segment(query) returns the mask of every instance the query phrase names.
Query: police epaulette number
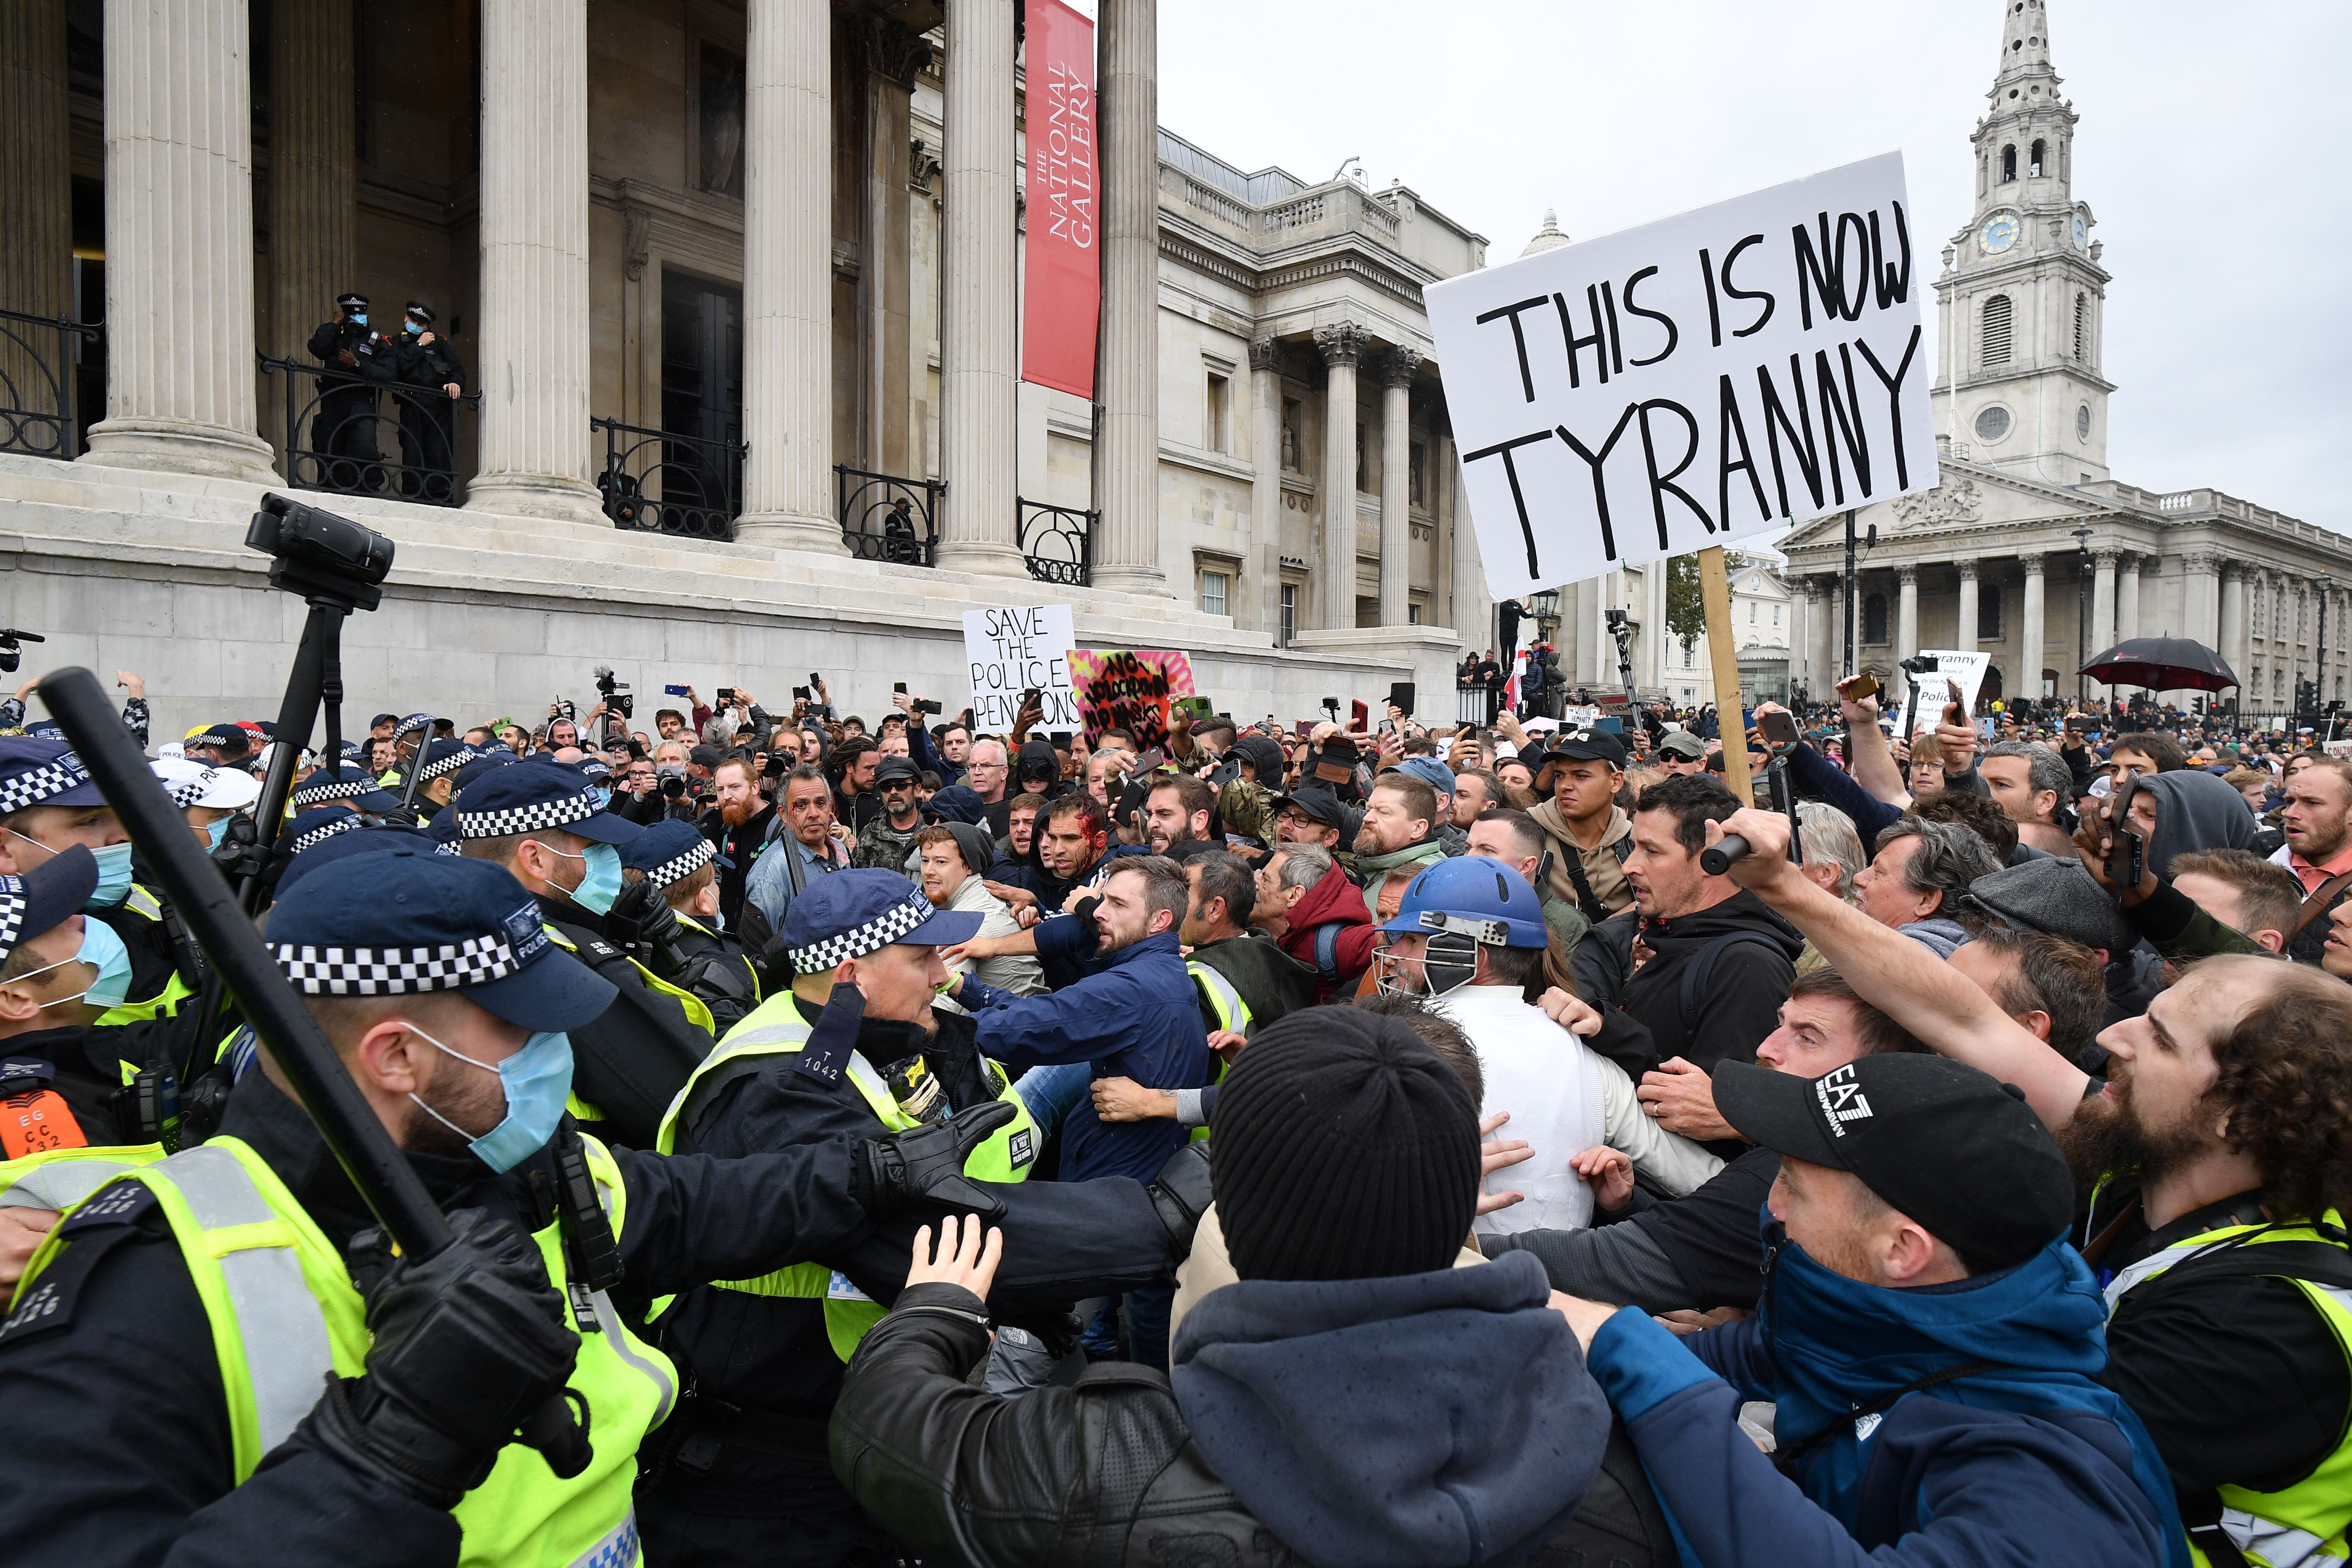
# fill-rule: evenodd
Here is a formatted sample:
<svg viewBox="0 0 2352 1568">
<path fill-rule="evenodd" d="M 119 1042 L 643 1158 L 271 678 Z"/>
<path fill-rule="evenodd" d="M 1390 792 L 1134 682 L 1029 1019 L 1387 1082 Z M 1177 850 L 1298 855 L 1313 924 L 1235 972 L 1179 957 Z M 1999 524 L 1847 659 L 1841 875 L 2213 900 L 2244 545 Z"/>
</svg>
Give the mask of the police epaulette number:
<svg viewBox="0 0 2352 1568">
<path fill-rule="evenodd" d="M 127 1180 L 111 1184 L 77 1209 L 62 1225 L 59 1235 L 70 1236 L 99 1227 L 138 1224 L 161 1203 L 153 1190 L 140 1181 Z"/>
<path fill-rule="evenodd" d="M 589 937 L 581 943 L 583 949 L 593 962 L 600 963 L 624 959 L 625 955 L 618 949 L 598 938 Z"/>
<path fill-rule="evenodd" d="M 71 1323 L 83 1285 L 100 1261 L 118 1247 L 142 1238 L 142 1231 L 117 1221 L 87 1238 L 63 1248 L 0 1322 L 0 1350 L 35 1335 L 66 1328 Z"/>
</svg>

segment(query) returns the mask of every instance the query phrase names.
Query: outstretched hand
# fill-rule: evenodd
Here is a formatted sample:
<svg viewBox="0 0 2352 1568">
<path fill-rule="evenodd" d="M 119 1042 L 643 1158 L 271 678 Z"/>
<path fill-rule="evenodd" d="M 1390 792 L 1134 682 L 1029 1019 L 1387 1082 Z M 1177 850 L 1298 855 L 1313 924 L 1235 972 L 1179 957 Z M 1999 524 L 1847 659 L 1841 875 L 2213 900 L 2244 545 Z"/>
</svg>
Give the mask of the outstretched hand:
<svg viewBox="0 0 2352 1568">
<path fill-rule="evenodd" d="M 986 1226 L 978 1215 L 948 1216 L 940 1222 L 938 1252 L 933 1257 L 931 1226 L 919 1227 L 912 1245 L 912 1256 L 907 1280 L 908 1287 L 934 1282 L 959 1286 L 985 1302 L 1001 1258 L 1003 1239 L 1001 1229 Z"/>
<path fill-rule="evenodd" d="M 1486 1189 L 1486 1181 L 1499 1172 L 1531 1158 L 1534 1151 L 1525 1140 L 1483 1142 L 1481 1145 L 1481 1188 L 1473 1214 L 1482 1215 L 1524 1202 L 1524 1194 L 1515 1190 L 1492 1192 Z M 1482 1140 L 1488 1139 L 1510 1119 L 1508 1111 L 1497 1111 L 1481 1121 L 1479 1129 Z"/>
</svg>

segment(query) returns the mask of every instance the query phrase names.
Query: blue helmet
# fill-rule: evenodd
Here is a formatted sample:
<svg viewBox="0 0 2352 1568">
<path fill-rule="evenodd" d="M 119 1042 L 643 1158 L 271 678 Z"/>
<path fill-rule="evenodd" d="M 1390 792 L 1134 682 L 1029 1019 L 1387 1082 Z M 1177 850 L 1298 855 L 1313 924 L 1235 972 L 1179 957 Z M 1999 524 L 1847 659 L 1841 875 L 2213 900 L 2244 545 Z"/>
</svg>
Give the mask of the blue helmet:
<svg viewBox="0 0 2352 1568">
<path fill-rule="evenodd" d="M 1477 856 L 1465 856 L 1438 861 L 1418 874 L 1407 887 L 1394 918 L 1378 929 L 1388 935 L 1452 932 L 1490 946 L 1541 949 L 1549 944 L 1549 931 L 1536 891 L 1517 870 L 1499 861 Z"/>
</svg>

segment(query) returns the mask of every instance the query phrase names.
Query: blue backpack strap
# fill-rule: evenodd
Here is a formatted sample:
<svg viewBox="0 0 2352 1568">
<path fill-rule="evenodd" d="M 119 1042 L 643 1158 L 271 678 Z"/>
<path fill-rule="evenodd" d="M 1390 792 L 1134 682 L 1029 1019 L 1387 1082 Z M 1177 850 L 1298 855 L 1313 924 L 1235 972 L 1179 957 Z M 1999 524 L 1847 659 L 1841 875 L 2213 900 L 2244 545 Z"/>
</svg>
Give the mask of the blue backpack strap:
<svg viewBox="0 0 2352 1568">
<path fill-rule="evenodd" d="M 1314 942 L 1315 962 L 1320 977 L 1328 984 L 1337 985 L 1340 977 L 1336 957 L 1338 938 L 1344 922 L 1331 921 L 1317 927 Z"/>
<path fill-rule="evenodd" d="M 1699 1000 L 1708 984 L 1717 957 L 1725 948 L 1743 944 L 1762 945 L 1780 952 L 1780 943 L 1766 932 L 1751 930 L 1732 931 L 1712 940 L 1703 947 L 1684 970 L 1678 992 L 1679 1015 L 1685 1030 L 1691 1026 Z"/>
</svg>

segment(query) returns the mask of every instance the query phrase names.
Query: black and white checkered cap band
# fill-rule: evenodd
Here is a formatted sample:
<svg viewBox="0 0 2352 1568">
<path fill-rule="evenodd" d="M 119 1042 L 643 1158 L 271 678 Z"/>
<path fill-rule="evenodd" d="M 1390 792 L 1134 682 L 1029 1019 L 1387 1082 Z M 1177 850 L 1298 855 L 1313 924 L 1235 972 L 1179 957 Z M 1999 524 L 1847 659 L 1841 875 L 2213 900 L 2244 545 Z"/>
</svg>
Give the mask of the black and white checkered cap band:
<svg viewBox="0 0 2352 1568">
<path fill-rule="evenodd" d="M 488 812 L 458 812 L 457 819 L 462 838 L 500 837 L 560 827 L 592 817 L 604 808 L 593 790 L 583 789 L 579 795 Z"/>
<path fill-rule="evenodd" d="M 50 762 L 0 781 L 0 816 L 28 808 L 89 782 L 89 776 L 74 752 L 66 752 Z"/>
<path fill-rule="evenodd" d="M 0 877 L 0 962 L 12 953 L 21 933 L 28 901 L 23 895 L 22 880 L 14 877 Z"/>
<path fill-rule="evenodd" d="M 418 770 L 419 782 L 427 782 L 454 772 L 482 754 L 471 748 L 466 748 L 447 754 L 437 761 L 426 763 Z"/>
<path fill-rule="evenodd" d="M 660 888 L 667 888 L 689 875 L 716 858 L 718 848 L 707 839 L 700 839 L 693 847 L 654 869 L 646 879 Z"/>
<path fill-rule="evenodd" d="M 895 906 L 867 922 L 792 952 L 796 973 L 820 973 L 835 968 L 846 960 L 860 957 L 900 940 L 932 918 L 936 910 L 920 892 L 910 892 L 908 901 Z"/>
<path fill-rule="evenodd" d="M 174 806 L 183 808 L 198 804 L 216 774 L 211 771 L 202 773 L 176 779 L 162 779 L 168 796 Z"/>
<path fill-rule="evenodd" d="M 375 791 L 379 786 L 369 777 L 336 777 L 330 775 L 315 777 L 291 792 L 290 802 L 298 810 L 343 800 L 354 799 Z"/>
<path fill-rule="evenodd" d="M 282 973 L 299 991 L 311 995 L 384 995 L 425 993 L 492 982 L 519 972 L 525 962 L 502 936 L 491 935 L 428 947 L 369 949 L 272 944 L 272 952 Z"/>
<path fill-rule="evenodd" d="M 405 716 L 396 723 L 392 739 L 396 741 L 412 732 L 428 728 L 436 722 L 435 715 L 420 712 Z"/>
<path fill-rule="evenodd" d="M 303 833 L 294 839 L 290 852 L 297 855 L 337 835 L 365 826 L 363 820 L 355 814 L 347 814 L 341 817 Z"/>
</svg>

